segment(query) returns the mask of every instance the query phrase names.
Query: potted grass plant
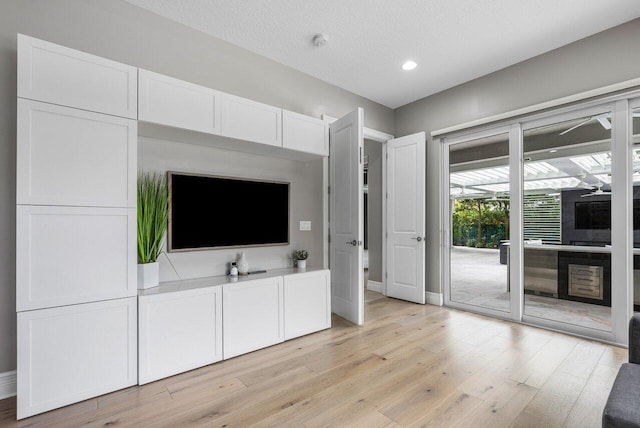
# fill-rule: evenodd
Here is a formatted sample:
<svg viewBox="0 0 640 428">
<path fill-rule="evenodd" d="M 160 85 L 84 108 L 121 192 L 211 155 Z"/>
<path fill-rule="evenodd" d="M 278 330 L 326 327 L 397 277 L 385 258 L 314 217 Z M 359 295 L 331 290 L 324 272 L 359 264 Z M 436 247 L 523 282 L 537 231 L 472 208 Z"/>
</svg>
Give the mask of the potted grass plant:
<svg viewBox="0 0 640 428">
<path fill-rule="evenodd" d="M 137 238 L 138 260 L 138 289 L 145 289 L 159 285 L 159 264 L 157 260 L 161 252 L 168 219 L 168 192 L 166 176 L 158 172 L 143 172 L 138 175 L 137 190 Z"/>
<path fill-rule="evenodd" d="M 296 264 L 299 269 L 306 269 L 306 262 L 308 258 L 309 255 L 307 251 L 303 249 L 299 250 L 295 250 L 293 253 L 293 258 L 296 262 Z"/>
</svg>

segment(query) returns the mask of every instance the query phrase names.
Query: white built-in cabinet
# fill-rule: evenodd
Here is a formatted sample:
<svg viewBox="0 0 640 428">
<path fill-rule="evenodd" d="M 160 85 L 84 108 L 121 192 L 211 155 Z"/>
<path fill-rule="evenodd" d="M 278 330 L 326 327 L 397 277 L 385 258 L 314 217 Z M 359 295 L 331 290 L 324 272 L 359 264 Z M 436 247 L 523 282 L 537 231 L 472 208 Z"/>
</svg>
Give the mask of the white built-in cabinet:
<svg viewBox="0 0 640 428">
<path fill-rule="evenodd" d="M 137 378 L 137 364 L 136 297 L 20 312 L 17 317 L 17 349 L 18 353 L 17 368 L 18 379 L 17 390 L 17 414 L 19 419 L 136 384 Z"/>
<path fill-rule="evenodd" d="M 221 134 L 220 129 L 220 99 L 221 95 L 219 91 L 142 69 L 139 69 L 138 77 L 139 81 L 139 120 L 174 127 L 217 135 Z"/>
<path fill-rule="evenodd" d="M 18 60 L 17 93 L 18 97 L 133 119 L 137 119 L 137 68 L 24 35 L 18 33 Z"/>
<path fill-rule="evenodd" d="M 19 419 L 132 385 L 137 384 L 136 219 L 137 127 L 137 68 L 25 36 L 18 35 L 18 55 L 16 240 L 17 374 L 17 415 Z"/>
<path fill-rule="evenodd" d="M 330 270 L 311 268 L 305 272 L 294 268 L 273 269 L 266 273 L 234 278 L 227 276 L 201 278 L 163 283 L 158 287 L 139 291 L 139 383 L 143 384 L 222 360 L 227 359 L 331 327 L 330 286 Z"/>
<path fill-rule="evenodd" d="M 161 125 L 161 130 L 184 129 L 207 139 L 209 135 L 225 137 L 211 142 L 258 153 L 295 155 L 303 160 L 328 155 L 328 131 L 324 121 L 99 57 L 23 35 L 18 35 L 16 217 L 17 396 L 17 415 L 20 419 L 135 384 L 148 382 L 330 327 L 329 270 L 304 272 L 287 269 L 233 282 L 224 277 L 204 286 L 166 291 L 136 291 L 136 198 L 138 121 Z"/>
<path fill-rule="evenodd" d="M 138 74 L 139 108 L 139 121 L 208 134 L 221 136 L 267 146 L 278 147 L 293 151 L 320 156 L 328 156 L 328 129 L 323 120 L 285 110 L 269 105 L 226 93 L 171 77 L 145 70 L 140 68 Z M 226 149 L 235 147 L 227 144 Z"/>
<path fill-rule="evenodd" d="M 328 133 L 325 124 L 323 120 L 285 110 L 284 109 L 282 114 L 283 126 L 283 148 L 314 154 L 322 156 L 328 156 L 329 149 L 328 146 Z"/>
<path fill-rule="evenodd" d="M 292 274 L 284 277 L 284 306 L 285 310 L 284 317 L 284 327 L 285 341 L 304 335 L 331 327 L 331 306 L 330 275 L 328 270 L 321 270 L 312 272 Z"/>
<path fill-rule="evenodd" d="M 70 207 L 18 205 L 16 216 L 16 252 L 17 310 L 22 311 L 103 300 L 137 295 L 136 270 L 136 209 L 124 208 Z"/>
<path fill-rule="evenodd" d="M 219 361 L 223 359 L 222 302 L 222 285 L 162 294 L 139 295 L 139 383 L 143 384 Z"/>
<path fill-rule="evenodd" d="M 282 109 L 269 105 L 250 100 L 230 94 L 222 94 L 222 112 L 221 116 L 222 130 L 222 135 L 227 137 L 254 142 L 274 146 L 282 146 Z"/>
<path fill-rule="evenodd" d="M 136 181 L 131 179 L 137 175 L 137 122 L 133 120 L 24 99 L 18 99 L 17 156 L 17 204 L 115 207 L 136 207 Z"/>
<path fill-rule="evenodd" d="M 274 277 L 240 283 L 231 283 L 223 285 L 223 323 L 224 359 L 229 358 L 279 343 L 284 341 L 284 310 L 283 277 Z"/>
</svg>

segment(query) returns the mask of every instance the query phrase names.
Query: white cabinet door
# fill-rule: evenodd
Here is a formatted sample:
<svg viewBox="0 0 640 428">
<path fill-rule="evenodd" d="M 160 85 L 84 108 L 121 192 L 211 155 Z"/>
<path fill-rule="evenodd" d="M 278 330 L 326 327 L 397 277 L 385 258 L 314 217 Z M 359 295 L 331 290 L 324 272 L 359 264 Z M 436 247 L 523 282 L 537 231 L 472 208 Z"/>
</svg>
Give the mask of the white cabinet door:
<svg viewBox="0 0 640 428">
<path fill-rule="evenodd" d="M 292 112 L 283 110 L 283 147 L 289 149 L 315 154 L 323 156 L 328 156 L 328 134 L 323 120 Z"/>
<path fill-rule="evenodd" d="M 331 315 L 330 274 L 328 270 L 288 275 L 284 277 L 284 304 L 285 340 L 287 340 L 331 327 Z"/>
<path fill-rule="evenodd" d="M 139 383 L 143 384 L 213 363 L 222 360 L 222 286 L 190 290 L 157 295 L 139 296 Z"/>
<path fill-rule="evenodd" d="M 129 207 L 136 207 L 137 135 L 137 121 L 28 100 L 18 99 L 17 140 L 17 204 Z"/>
<path fill-rule="evenodd" d="M 228 94 L 223 93 L 221 99 L 222 103 L 221 130 L 223 136 L 275 146 L 282 146 L 282 109 L 250 100 Z"/>
<path fill-rule="evenodd" d="M 220 93 L 215 90 L 145 70 L 139 68 L 139 81 L 138 85 L 139 95 L 139 120 L 175 127 L 213 134 L 220 134 Z"/>
<path fill-rule="evenodd" d="M 269 278 L 238 283 L 224 284 L 223 289 L 223 337 L 224 343 L 223 350 L 225 359 L 246 353 L 284 341 L 283 324 L 283 277 L 278 277 Z"/>
<path fill-rule="evenodd" d="M 41 308 L 132 296 L 137 294 L 136 213 L 136 209 L 33 206 L 17 206 L 16 278 L 17 310 L 22 311 Z"/>
<path fill-rule="evenodd" d="M 137 334 L 136 297 L 123 299 L 23 312 L 17 314 L 17 417 L 20 419 L 136 384 L 137 378 Z"/>
<path fill-rule="evenodd" d="M 42 101 L 87 110 L 135 119 L 137 115 L 137 68 L 24 35 L 18 33 L 18 60 L 17 93 L 18 97 Z"/>
</svg>

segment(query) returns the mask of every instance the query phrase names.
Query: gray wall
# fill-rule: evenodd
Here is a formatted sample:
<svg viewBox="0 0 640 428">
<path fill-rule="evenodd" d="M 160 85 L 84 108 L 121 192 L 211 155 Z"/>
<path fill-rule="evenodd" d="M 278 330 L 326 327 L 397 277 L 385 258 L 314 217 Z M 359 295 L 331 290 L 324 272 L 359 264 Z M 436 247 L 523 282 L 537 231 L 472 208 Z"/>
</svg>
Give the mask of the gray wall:
<svg viewBox="0 0 640 428">
<path fill-rule="evenodd" d="M 640 20 L 635 20 L 483 77 L 401 107 L 395 110 L 396 126 L 395 135 L 400 136 L 421 131 L 427 131 L 427 230 L 426 285 L 427 291 L 440 292 L 441 288 L 440 278 L 441 258 L 439 243 L 439 227 L 440 205 L 439 196 L 440 182 L 439 145 L 433 142 L 429 135 L 432 131 L 505 112 L 635 78 L 640 77 L 640 56 L 637 51 L 640 44 Z"/>
<path fill-rule="evenodd" d="M 364 151 L 369 160 L 368 169 L 368 246 L 369 268 L 369 280 L 382 282 L 382 143 L 374 141 L 365 140 Z"/>
<path fill-rule="evenodd" d="M 303 248 L 308 250 L 310 255 L 308 263 L 310 267 L 323 267 L 322 227 L 323 165 L 322 159 L 306 162 L 288 160 L 170 141 L 141 137 L 138 141 L 138 170 L 192 172 L 213 175 L 260 179 L 290 183 L 290 245 L 236 249 L 227 249 L 165 253 L 160 258 L 160 281 L 167 281 L 228 274 L 228 263 L 236 259 L 241 250 L 245 252 L 251 270 L 280 268 L 292 266 L 291 254 L 293 250 Z M 219 209 L 224 210 L 226 205 L 233 204 L 233 198 L 243 195 L 220 195 L 215 203 Z M 300 220 L 310 220 L 312 224 L 312 231 L 299 231 Z M 232 228 L 243 228 L 242 224 L 227 225 Z M 260 211 L 266 207 L 256 207 L 256 216 Z"/>
<path fill-rule="evenodd" d="M 365 108 L 365 120 L 368 127 L 391 133 L 395 130 L 392 110 L 272 61 L 158 16 L 119 0 L 5 0 L 0 3 L 0 92 L 3 96 L 0 101 L 0 373 L 15 369 L 15 232 L 16 36 L 18 32 L 122 62 L 179 78 L 316 117 L 324 113 L 338 118 L 359 106 Z M 314 248 L 322 230 L 316 226 L 311 239 L 300 238 L 303 244 Z M 306 166 L 287 164 L 286 169 L 297 177 Z M 282 166 L 281 161 L 265 159 L 263 163 L 265 170 Z M 308 217 L 303 209 L 299 215 Z M 202 269 L 195 264 L 193 270 Z"/>
</svg>

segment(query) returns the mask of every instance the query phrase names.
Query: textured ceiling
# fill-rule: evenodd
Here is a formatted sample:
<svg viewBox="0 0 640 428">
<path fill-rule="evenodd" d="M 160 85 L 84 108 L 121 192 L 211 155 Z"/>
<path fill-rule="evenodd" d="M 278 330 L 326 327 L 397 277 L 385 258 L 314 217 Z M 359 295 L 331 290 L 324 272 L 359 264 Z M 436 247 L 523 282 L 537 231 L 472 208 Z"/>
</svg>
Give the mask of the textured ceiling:
<svg viewBox="0 0 640 428">
<path fill-rule="evenodd" d="M 503 68 L 633 19 L 640 16 L 640 0 L 321 0 L 125 0 L 130 3 L 254 52 L 389 107 L 394 108 Z M 319 32 L 328 34 L 328 43 L 322 47 L 314 47 L 312 37 Z M 401 71 L 401 64 L 408 59 L 418 62 L 418 67 L 410 72 Z"/>
</svg>

